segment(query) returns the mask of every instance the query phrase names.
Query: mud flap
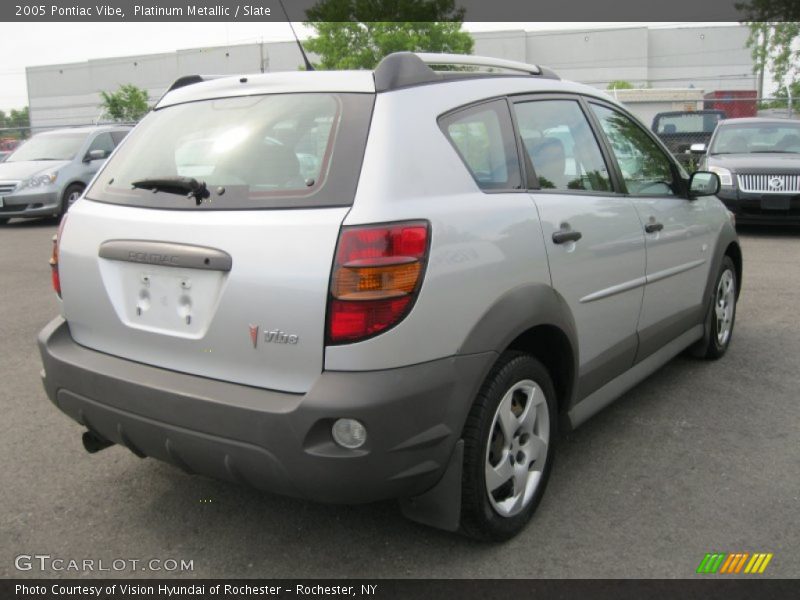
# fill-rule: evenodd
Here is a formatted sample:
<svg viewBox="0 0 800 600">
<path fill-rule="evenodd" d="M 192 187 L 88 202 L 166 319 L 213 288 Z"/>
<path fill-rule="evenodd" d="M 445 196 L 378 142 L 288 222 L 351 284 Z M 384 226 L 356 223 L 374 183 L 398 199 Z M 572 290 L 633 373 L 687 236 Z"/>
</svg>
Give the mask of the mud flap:
<svg viewBox="0 0 800 600">
<path fill-rule="evenodd" d="M 462 472 L 464 448 L 464 440 L 459 440 L 455 446 L 446 470 L 440 481 L 428 491 L 418 496 L 400 500 L 401 510 L 405 517 L 417 522 L 440 529 L 448 531 L 458 531 L 460 523 Z"/>
</svg>

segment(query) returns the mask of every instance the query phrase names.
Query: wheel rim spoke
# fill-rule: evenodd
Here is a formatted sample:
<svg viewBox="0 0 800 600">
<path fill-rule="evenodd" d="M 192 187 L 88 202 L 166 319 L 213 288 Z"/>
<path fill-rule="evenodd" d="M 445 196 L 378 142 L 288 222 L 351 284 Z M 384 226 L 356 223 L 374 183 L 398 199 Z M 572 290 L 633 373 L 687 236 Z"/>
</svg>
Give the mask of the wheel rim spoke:
<svg viewBox="0 0 800 600">
<path fill-rule="evenodd" d="M 519 427 L 519 422 L 514 414 L 512 410 L 513 393 L 509 391 L 506 395 L 500 405 L 499 424 L 506 440 L 512 439 Z"/>
<path fill-rule="evenodd" d="M 486 484 L 488 492 L 493 492 L 500 487 L 508 482 L 514 474 L 514 473 L 506 452 L 495 467 L 487 462 L 486 469 Z"/>
<path fill-rule="evenodd" d="M 532 462 L 534 463 L 534 469 L 539 470 L 543 467 L 543 458 L 546 457 L 548 447 L 548 443 L 543 439 L 537 435 L 532 435 L 525 445 L 521 446 L 521 450 L 526 453 L 528 465 Z"/>
</svg>

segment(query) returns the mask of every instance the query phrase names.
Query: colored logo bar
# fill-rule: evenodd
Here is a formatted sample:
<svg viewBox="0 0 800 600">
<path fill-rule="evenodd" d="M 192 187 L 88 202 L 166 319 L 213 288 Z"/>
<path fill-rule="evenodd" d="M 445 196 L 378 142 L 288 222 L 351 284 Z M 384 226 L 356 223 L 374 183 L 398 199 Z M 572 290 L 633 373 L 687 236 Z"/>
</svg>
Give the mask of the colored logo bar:
<svg viewBox="0 0 800 600">
<path fill-rule="evenodd" d="M 707 553 L 704 557 L 697 569 L 697 574 L 737 574 L 741 573 L 750 574 L 759 574 L 764 573 L 769 563 L 773 557 L 773 553 L 752 553 L 743 552 L 741 553 Z"/>
</svg>

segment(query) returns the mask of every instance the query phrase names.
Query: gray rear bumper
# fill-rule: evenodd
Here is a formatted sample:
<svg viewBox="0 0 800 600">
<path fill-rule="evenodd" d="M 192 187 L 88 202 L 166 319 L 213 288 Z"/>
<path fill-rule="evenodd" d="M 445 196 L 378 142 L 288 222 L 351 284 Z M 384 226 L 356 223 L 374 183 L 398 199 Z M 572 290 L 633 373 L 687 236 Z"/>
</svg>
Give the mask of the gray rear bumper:
<svg viewBox="0 0 800 600">
<path fill-rule="evenodd" d="M 186 471 L 244 483 L 263 490 L 325 502 L 358 503 L 418 495 L 435 485 L 444 473 L 475 393 L 497 355 L 490 353 L 453 357 L 413 366 L 383 371 L 357 372 L 323 372 L 307 394 L 291 394 L 228 383 L 144 365 L 84 348 L 73 341 L 66 323 L 60 316 L 42 330 L 38 342 L 44 365 L 44 385 L 50 399 L 68 416 L 101 436 L 142 455 L 170 462 Z M 340 417 L 357 418 L 367 426 L 367 444 L 358 450 L 346 450 L 335 445 L 330 434 L 331 422 Z"/>
</svg>

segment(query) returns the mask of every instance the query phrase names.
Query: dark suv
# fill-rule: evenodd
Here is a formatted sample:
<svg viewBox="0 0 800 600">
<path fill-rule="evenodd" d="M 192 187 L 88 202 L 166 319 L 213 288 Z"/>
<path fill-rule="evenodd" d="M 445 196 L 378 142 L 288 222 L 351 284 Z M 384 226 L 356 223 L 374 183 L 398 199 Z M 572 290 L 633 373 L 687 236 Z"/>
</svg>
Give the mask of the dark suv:
<svg viewBox="0 0 800 600">
<path fill-rule="evenodd" d="M 707 150 L 704 145 L 693 145 L 692 150 L 697 153 L 706 153 L 700 164 L 700 169 L 716 172 L 721 182 L 719 197 L 741 223 L 787 223 L 800 224 L 800 122 L 785 119 L 744 118 L 725 120 L 718 125 Z"/>
</svg>

